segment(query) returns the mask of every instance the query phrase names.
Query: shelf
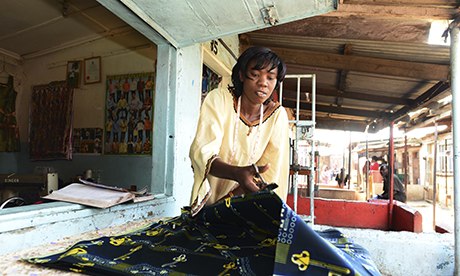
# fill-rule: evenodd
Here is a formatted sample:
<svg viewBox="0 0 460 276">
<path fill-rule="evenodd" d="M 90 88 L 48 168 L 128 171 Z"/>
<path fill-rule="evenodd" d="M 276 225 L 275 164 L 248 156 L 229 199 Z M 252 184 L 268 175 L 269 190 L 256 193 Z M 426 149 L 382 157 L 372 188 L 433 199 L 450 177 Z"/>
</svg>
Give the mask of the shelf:
<svg viewBox="0 0 460 276">
<path fill-rule="evenodd" d="M 299 175 L 309 175 L 311 174 L 311 170 L 309 169 L 300 169 L 302 170 L 297 171 Z M 290 170 L 290 175 L 293 175 L 297 172 L 291 169 Z"/>
</svg>

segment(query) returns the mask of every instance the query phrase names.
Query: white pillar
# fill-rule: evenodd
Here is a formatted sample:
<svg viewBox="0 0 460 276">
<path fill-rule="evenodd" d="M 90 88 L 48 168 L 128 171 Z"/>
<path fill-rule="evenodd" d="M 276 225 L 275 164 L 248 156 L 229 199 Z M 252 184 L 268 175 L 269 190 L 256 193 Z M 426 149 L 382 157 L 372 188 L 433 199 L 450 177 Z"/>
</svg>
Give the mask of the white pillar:
<svg viewBox="0 0 460 276">
<path fill-rule="evenodd" d="M 458 120 L 459 116 L 458 112 L 460 107 L 460 99 L 458 94 L 460 87 L 460 76 L 458 75 L 460 63 L 460 54 L 459 35 L 460 31 L 455 22 L 453 22 L 451 26 L 453 26 L 450 31 L 451 39 L 451 80 L 452 102 L 452 118 L 453 140 L 454 183 L 454 219 L 455 223 L 454 227 L 455 241 L 455 275 L 459 275 L 460 251 L 460 215 L 459 211 L 460 207 L 460 164 L 459 160 L 460 156 L 460 146 L 459 125 L 460 121 Z"/>
</svg>

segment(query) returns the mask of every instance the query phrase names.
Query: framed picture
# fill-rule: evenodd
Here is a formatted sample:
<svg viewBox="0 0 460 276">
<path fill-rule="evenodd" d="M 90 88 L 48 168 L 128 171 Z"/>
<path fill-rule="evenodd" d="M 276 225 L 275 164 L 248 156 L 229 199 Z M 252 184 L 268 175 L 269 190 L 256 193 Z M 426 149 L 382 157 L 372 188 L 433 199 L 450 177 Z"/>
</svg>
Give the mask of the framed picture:
<svg viewBox="0 0 460 276">
<path fill-rule="evenodd" d="M 68 61 L 66 71 L 66 76 L 67 84 L 72 88 L 76 88 L 80 87 L 81 79 L 82 65 L 82 61 L 78 60 L 79 61 Z"/>
<path fill-rule="evenodd" d="M 104 139 L 103 153 L 114 155 L 152 155 L 153 107 L 153 100 L 155 96 L 155 75 L 152 71 L 147 73 L 139 73 L 119 75 L 110 75 L 106 77 L 106 103 L 105 116 Z"/>
<path fill-rule="evenodd" d="M 87 84 L 97 83 L 101 82 L 101 57 L 99 56 L 100 57 L 95 57 L 89 58 L 84 60 L 84 83 Z"/>
</svg>

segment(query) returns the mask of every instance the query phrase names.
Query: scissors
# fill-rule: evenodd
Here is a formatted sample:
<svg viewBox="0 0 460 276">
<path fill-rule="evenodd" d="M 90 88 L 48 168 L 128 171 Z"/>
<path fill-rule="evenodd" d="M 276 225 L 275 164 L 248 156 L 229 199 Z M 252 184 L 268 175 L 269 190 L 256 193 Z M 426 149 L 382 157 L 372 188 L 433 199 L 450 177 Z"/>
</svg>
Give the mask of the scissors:
<svg viewBox="0 0 460 276">
<path fill-rule="evenodd" d="M 255 170 L 255 176 L 260 179 L 260 182 L 257 183 L 257 186 L 262 190 L 270 190 L 270 191 L 275 189 L 279 186 L 275 183 L 267 184 L 267 183 L 261 175 L 260 173 L 257 165 L 253 163 L 252 165 Z"/>
</svg>

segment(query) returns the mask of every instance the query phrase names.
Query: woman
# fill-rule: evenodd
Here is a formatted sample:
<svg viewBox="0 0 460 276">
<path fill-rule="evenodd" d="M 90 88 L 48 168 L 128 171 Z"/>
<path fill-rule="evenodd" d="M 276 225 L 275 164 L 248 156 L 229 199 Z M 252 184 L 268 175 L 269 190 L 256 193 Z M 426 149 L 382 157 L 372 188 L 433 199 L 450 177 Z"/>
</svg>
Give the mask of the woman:
<svg viewBox="0 0 460 276">
<path fill-rule="evenodd" d="M 239 58 L 232 71 L 232 85 L 225 89 L 217 89 L 210 92 L 203 102 L 195 138 L 190 149 L 190 156 L 194 173 L 194 183 L 191 199 L 192 214 L 196 214 L 204 205 L 210 205 L 225 197 L 255 192 L 260 190 L 270 183 L 278 184 L 277 194 L 284 200 L 286 199 L 289 168 L 289 129 L 287 113 L 283 107 L 273 99 L 273 94 L 279 87 L 285 76 L 286 67 L 283 61 L 270 49 L 261 47 L 250 47 Z"/>
</svg>

